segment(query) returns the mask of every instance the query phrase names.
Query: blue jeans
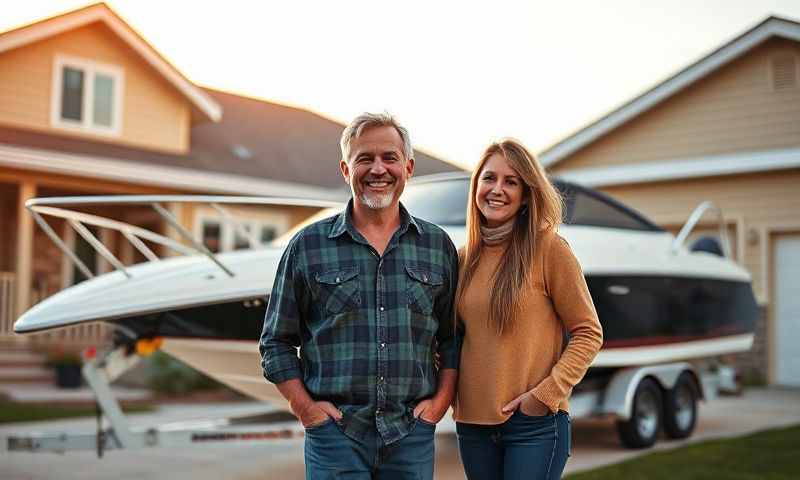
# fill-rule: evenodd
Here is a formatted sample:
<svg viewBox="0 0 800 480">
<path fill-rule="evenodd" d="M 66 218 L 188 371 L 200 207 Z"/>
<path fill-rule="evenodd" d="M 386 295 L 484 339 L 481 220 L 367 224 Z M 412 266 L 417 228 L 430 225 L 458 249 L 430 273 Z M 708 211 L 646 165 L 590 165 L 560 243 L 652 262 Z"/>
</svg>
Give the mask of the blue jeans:
<svg viewBox="0 0 800 480">
<path fill-rule="evenodd" d="M 418 419 L 407 436 L 386 446 L 376 430 L 369 432 L 362 441 L 357 441 L 345 435 L 335 421 L 328 419 L 325 423 L 305 430 L 305 458 L 306 478 L 316 480 L 339 479 L 424 480 L 432 480 L 434 468 L 434 441 L 435 425 Z"/>
<path fill-rule="evenodd" d="M 539 417 L 526 416 L 518 410 L 505 422 L 498 425 L 481 425 L 462 423 L 457 423 L 457 430 L 460 454 L 468 479 L 527 480 L 547 480 L 560 478 L 570 453 L 571 437 L 571 427 L 568 413 L 563 411 Z"/>
</svg>

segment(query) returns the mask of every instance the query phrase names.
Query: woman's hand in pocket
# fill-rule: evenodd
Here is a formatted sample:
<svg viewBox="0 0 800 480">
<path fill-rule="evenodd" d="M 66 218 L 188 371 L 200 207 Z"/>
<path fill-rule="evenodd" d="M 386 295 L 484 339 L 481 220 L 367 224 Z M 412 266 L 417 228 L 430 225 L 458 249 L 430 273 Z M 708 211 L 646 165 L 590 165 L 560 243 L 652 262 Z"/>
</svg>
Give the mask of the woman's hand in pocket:
<svg viewBox="0 0 800 480">
<path fill-rule="evenodd" d="M 531 392 L 526 392 L 505 405 L 502 410 L 503 413 L 512 413 L 518 409 L 525 415 L 530 416 L 543 416 L 551 413 L 549 408 L 535 397 Z"/>
</svg>

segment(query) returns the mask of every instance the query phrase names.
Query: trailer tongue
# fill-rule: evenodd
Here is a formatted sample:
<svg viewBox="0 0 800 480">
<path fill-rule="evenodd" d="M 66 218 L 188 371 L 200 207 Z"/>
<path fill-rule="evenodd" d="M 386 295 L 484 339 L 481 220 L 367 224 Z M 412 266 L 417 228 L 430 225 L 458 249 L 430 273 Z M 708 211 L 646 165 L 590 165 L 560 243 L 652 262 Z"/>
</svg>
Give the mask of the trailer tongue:
<svg viewBox="0 0 800 480">
<path fill-rule="evenodd" d="M 142 357 L 131 352 L 129 346 L 120 346 L 101 357 L 86 358 L 82 370 L 83 375 L 95 396 L 97 404 L 97 428 L 95 432 L 26 433 L 9 435 L 0 441 L 0 452 L 39 452 L 64 453 L 68 451 L 95 450 L 100 458 L 106 450 L 175 447 L 203 444 L 243 442 L 269 442 L 302 438 L 304 434 L 303 426 L 282 409 L 265 406 L 264 413 L 217 419 L 173 423 L 145 428 L 132 428 L 110 388 L 110 383 L 139 362 Z"/>
</svg>

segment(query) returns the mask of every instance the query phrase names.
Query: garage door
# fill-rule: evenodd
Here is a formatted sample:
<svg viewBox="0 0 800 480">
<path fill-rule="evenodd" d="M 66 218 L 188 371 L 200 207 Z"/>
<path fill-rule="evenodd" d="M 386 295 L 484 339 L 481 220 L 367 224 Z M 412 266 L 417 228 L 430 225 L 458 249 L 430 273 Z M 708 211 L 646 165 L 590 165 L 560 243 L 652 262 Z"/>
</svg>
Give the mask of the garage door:
<svg viewBox="0 0 800 480">
<path fill-rule="evenodd" d="M 778 236 L 775 246 L 775 299 L 776 345 L 776 384 L 787 386 L 800 386 L 800 235 Z"/>
</svg>

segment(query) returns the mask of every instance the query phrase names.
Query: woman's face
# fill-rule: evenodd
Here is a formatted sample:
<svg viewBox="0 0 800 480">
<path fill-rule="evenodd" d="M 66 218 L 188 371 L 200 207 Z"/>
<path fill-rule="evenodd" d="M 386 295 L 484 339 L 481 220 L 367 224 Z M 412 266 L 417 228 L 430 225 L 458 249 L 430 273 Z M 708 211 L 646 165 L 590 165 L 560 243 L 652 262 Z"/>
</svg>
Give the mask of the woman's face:
<svg viewBox="0 0 800 480">
<path fill-rule="evenodd" d="M 524 192 L 527 187 L 517 173 L 500 153 L 495 153 L 485 163 L 478 178 L 475 201 L 479 210 L 485 219 L 487 226 L 494 227 L 504 224 L 517 215 L 522 205 Z"/>
</svg>

